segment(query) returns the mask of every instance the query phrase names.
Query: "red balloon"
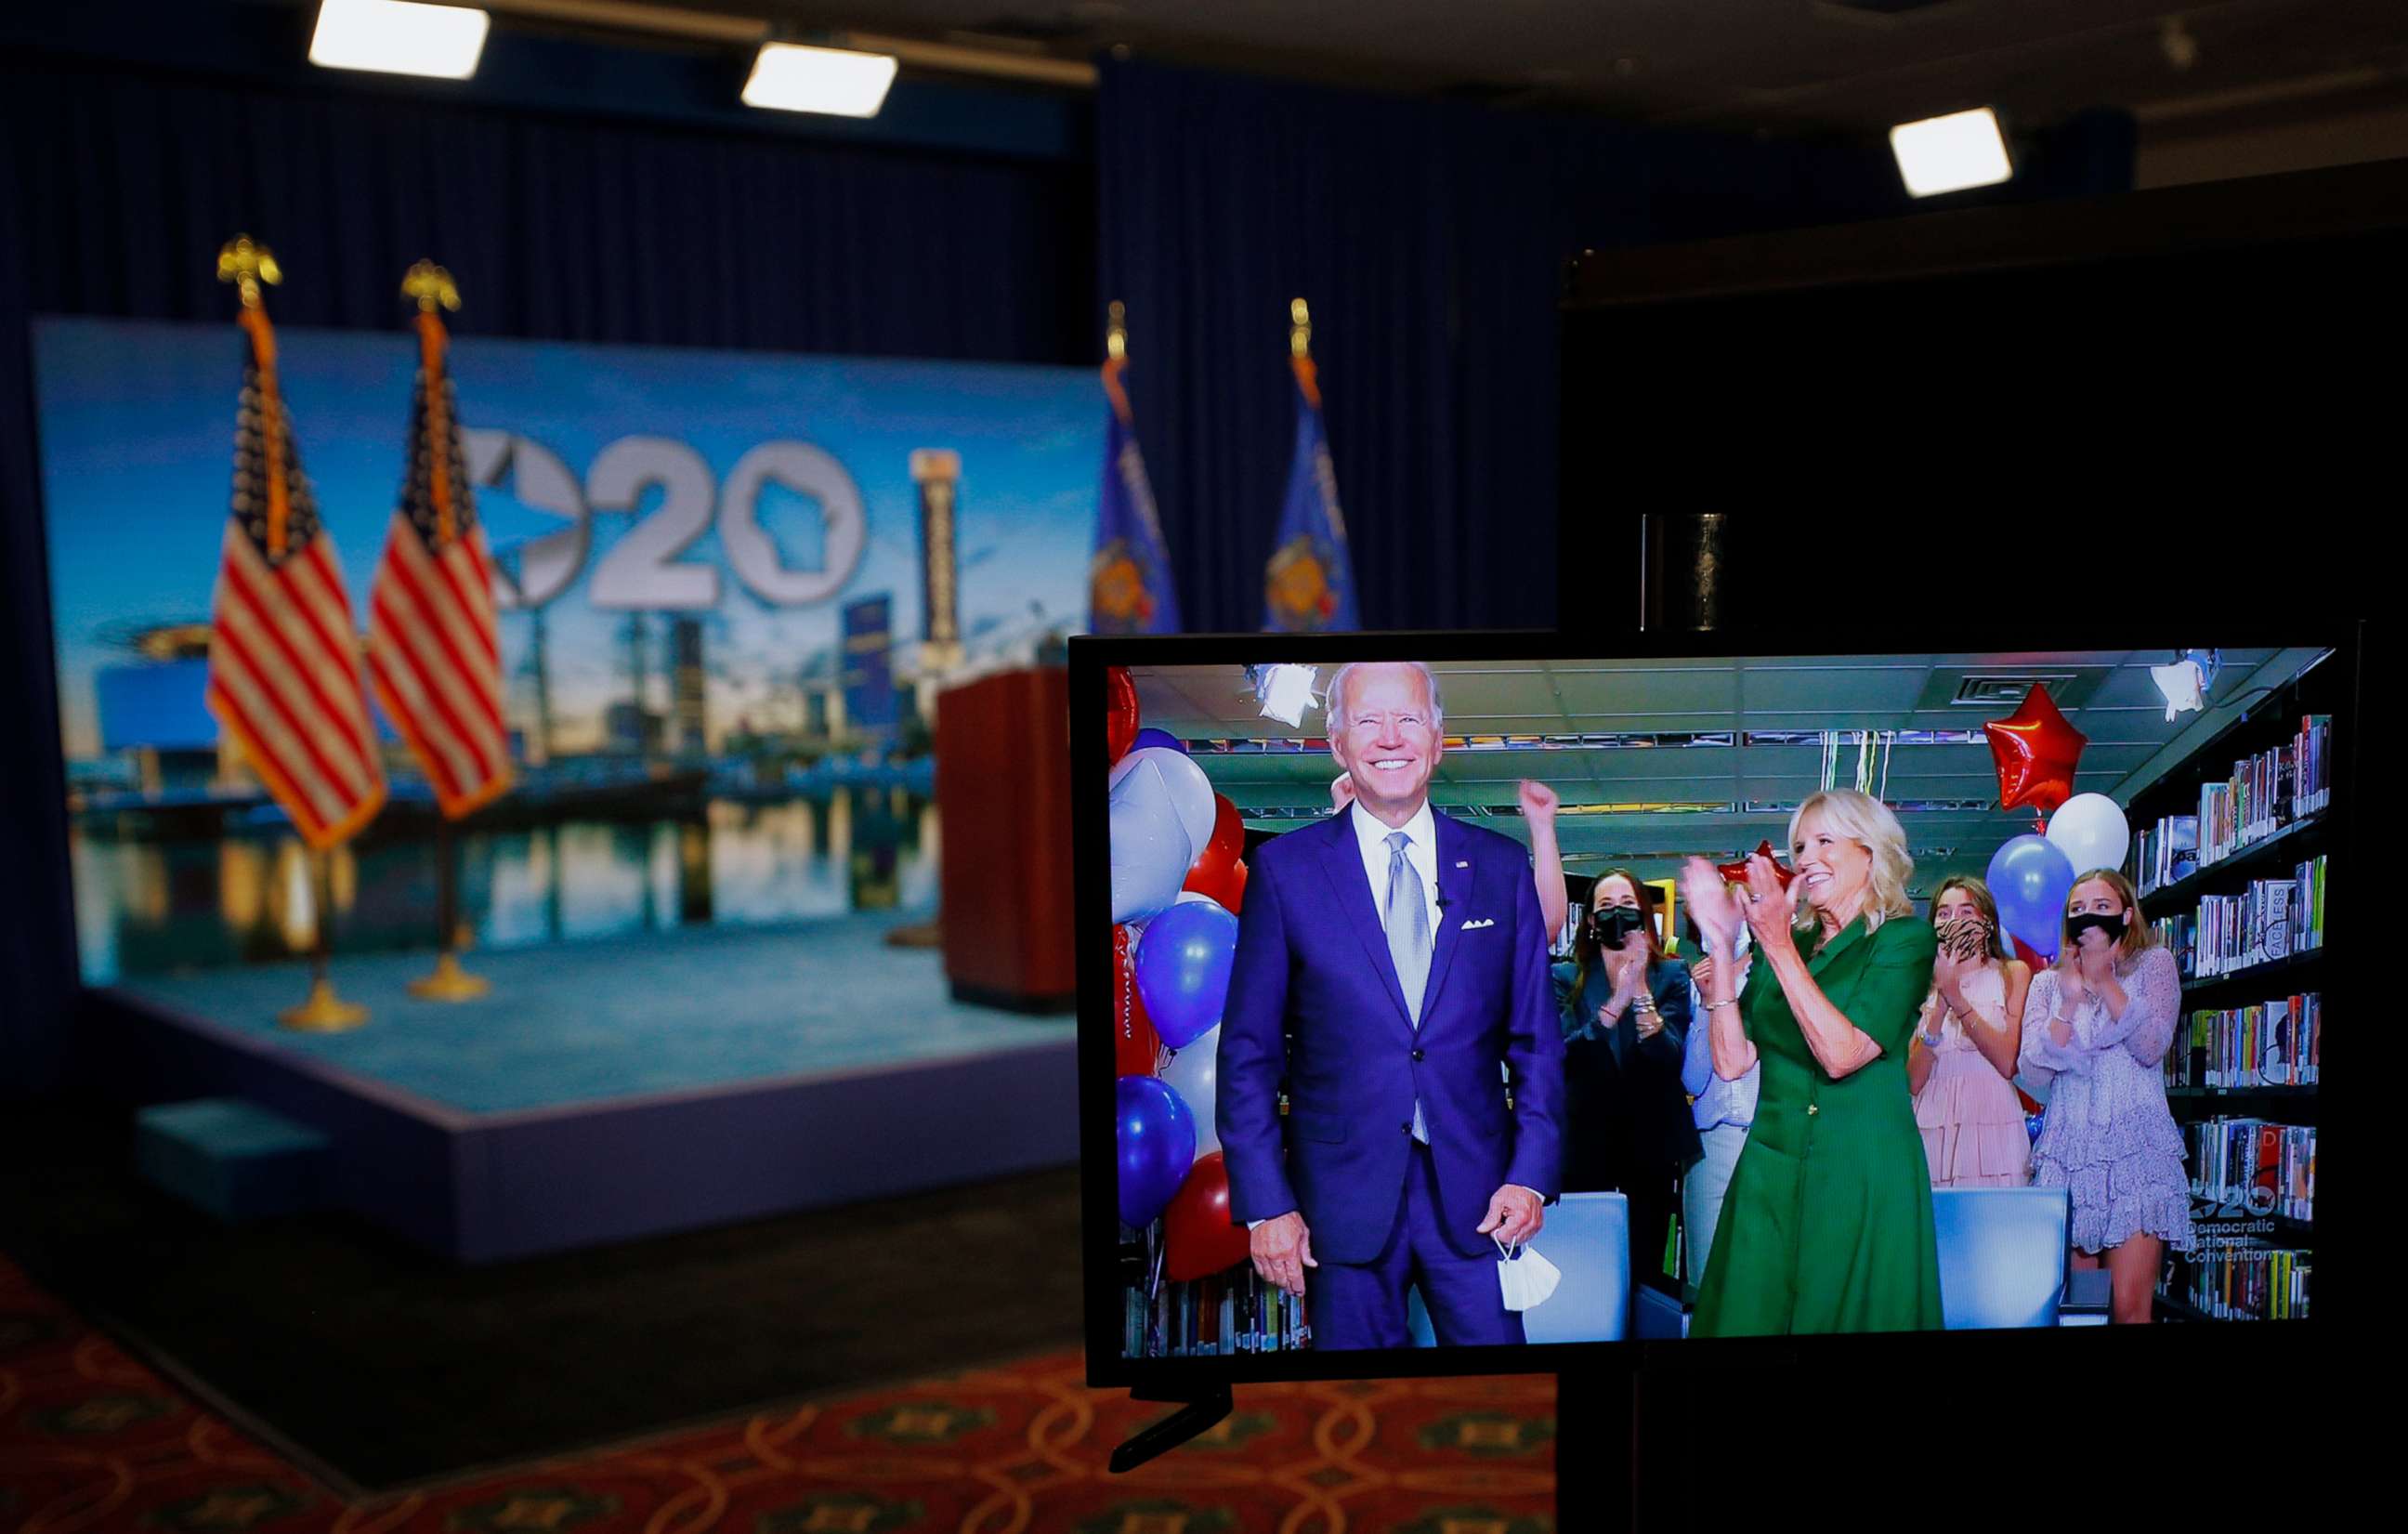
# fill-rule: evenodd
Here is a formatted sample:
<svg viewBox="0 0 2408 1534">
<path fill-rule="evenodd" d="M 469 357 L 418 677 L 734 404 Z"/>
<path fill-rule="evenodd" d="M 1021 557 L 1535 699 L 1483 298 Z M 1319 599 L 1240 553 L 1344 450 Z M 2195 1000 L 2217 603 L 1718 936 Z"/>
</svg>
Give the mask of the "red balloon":
<svg viewBox="0 0 2408 1534">
<path fill-rule="evenodd" d="M 1223 1154 L 1217 1150 L 1198 1159 L 1164 1212 L 1167 1277 L 1175 1282 L 1189 1282 L 1247 1261 L 1250 1256 L 1250 1231 L 1231 1219 L 1228 1182 Z"/>
<path fill-rule="evenodd" d="M 1162 1047 L 1157 1031 L 1147 1014 L 1135 982 L 1134 964 L 1135 936 L 1125 925 L 1114 925 L 1114 955 L 1116 965 L 1114 1019 L 1115 1075 L 1155 1075 Z"/>
<path fill-rule="evenodd" d="M 2025 1111 L 2029 1114 L 2037 1114 L 2044 1111 L 2043 1105 L 2036 1101 L 2017 1087 L 2017 1095 Z"/>
<path fill-rule="evenodd" d="M 1202 889 L 1191 882 L 1196 874 L 1225 872 L 1239 860 L 1244 851 L 1244 830 L 1241 818 L 1233 803 L 1225 796 L 1215 793 L 1215 825 L 1204 848 L 1200 849 L 1190 868 L 1191 881 L 1187 887 Z"/>
<path fill-rule="evenodd" d="M 1128 751 L 1140 728 L 1140 704 L 1133 679 L 1125 667 L 1113 666 L 1107 668 L 1108 737 L 1110 763 L 1116 765 Z"/>
<path fill-rule="evenodd" d="M 2035 685 L 2014 715 L 1984 724 L 1996 766 L 2002 810 L 2028 804 L 2044 815 L 2053 811 L 2072 796 L 2075 767 L 2088 738 L 2076 731 L 2049 696 L 2045 685 Z"/>
<path fill-rule="evenodd" d="M 2009 934 L 2014 954 L 2036 972 L 2051 967 L 2051 961 L 2027 944 L 2020 939 Z"/>
<path fill-rule="evenodd" d="M 1240 911 L 1247 873 L 1247 865 L 1242 860 L 1216 872 L 1200 870 L 1192 872 L 1184 883 L 1183 890 L 1205 896 L 1234 915 Z"/>
<path fill-rule="evenodd" d="M 1785 890 L 1796 877 L 1794 868 L 1781 863 L 1769 840 L 1764 839 L 1752 855 L 1760 855 L 1773 862 L 1777 882 Z M 1746 883 L 1748 870 L 1748 859 L 1743 857 L 1736 862 L 1716 865 L 1717 871 L 1727 882 Z"/>
</svg>

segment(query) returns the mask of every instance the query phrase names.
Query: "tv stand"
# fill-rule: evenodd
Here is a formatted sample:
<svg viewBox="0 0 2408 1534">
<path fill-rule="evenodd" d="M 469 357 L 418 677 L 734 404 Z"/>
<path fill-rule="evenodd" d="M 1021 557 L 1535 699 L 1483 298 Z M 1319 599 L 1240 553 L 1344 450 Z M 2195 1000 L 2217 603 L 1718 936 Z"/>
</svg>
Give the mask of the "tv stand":
<svg viewBox="0 0 2408 1534">
<path fill-rule="evenodd" d="M 1182 1410 L 1148 1426 L 1112 1451 L 1108 1466 L 1113 1475 L 1126 1472 L 1207 1431 L 1228 1415 L 1233 1408 L 1232 1389 L 1226 1383 L 1214 1386 L 1202 1386 L 1200 1396 L 1194 1390 L 1168 1391 L 1140 1388 L 1130 1391 L 1135 1400 L 1182 1403 Z"/>
</svg>

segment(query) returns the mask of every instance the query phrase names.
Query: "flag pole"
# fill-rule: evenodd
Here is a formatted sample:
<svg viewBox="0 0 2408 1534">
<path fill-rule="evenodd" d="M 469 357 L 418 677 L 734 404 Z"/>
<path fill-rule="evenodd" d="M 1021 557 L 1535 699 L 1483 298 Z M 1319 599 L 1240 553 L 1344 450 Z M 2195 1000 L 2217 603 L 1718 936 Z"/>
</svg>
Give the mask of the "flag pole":
<svg viewBox="0 0 2408 1534">
<path fill-rule="evenodd" d="M 468 941 L 468 929 L 458 914 L 458 847 L 454 824 L 448 815 L 439 821 L 437 846 L 438 872 L 437 923 L 440 948 L 435 972 L 408 983 L 410 994 L 425 999 L 456 1002 L 479 998 L 490 993 L 489 980 L 467 972 L 459 964 L 458 953 Z"/>
<path fill-rule="evenodd" d="M 1307 302 L 1301 295 L 1292 299 L 1290 307 L 1292 367 L 1298 384 L 1308 402 L 1315 410 L 1319 410 L 1322 403 L 1317 384 L 1317 369 L 1311 351 L 1312 329 Z"/>
<path fill-rule="evenodd" d="M 421 260 L 408 270 L 401 292 L 418 305 L 428 416 L 424 424 L 430 439 L 426 445 L 431 479 L 445 523 L 442 536 L 452 537 L 452 509 L 443 495 L 449 481 L 442 467 L 451 423 L 436 417 L 444 403 L 440 375 L 443 339 L 437 307 L 457 310 L 461 300 L 451 273 L 430 260 Z M 458 911 L 458 842 L 453 816 L 438 804 L 437 864 L 438 882 L 437 921 L 439 949 L 435 972 L 408 984 L 411 995 L 426 999 L 458 1003 L 486 996 L 492 988 L 488 980 L 465 971 L 457 955 L 466 940 L 466 928 Z"/>
<path fill-rule="evenodd" d="M 261 284 L 280 284 L 281 275 L 271 251 L 245 235 L 226 244 L 219 253 L 218 280 L 236 286 L 244 327 L 251 332 L 254 354 L 263 376 L 264 452 L 267 460 L 268 540 L 272 554 L 283 555 L 291 507 L 280 463 L 284 451 L 278 438 L 282 431 L 270 372 L 274 356 L 267 335 Z M 282 1025 L 298 1030 L 321 1032 L 343 1031 L 362 1025 L 369 1016 L 366 1008 L 338 1000 L 330 980 L 332 887 L 330 849 L 313 846 L 308 853 L 314 875 L 312 977 L 307 1001 L 280 1014 Z"/>
<path fill-rule="evenodd" d="M 337 1032 L 358 1027 L 366 1022 L 369 1014 L 365 1007 L 341 1001 L 335 993 L 329 974 L 333 906 L 331 850 L 312 850 L 309 854 L 314 873 L 313 948 L 311 987 L 306 1003 L 280 1014 L 280 1022 L 288 1028 L 314 1032 Z"/>
</svg>

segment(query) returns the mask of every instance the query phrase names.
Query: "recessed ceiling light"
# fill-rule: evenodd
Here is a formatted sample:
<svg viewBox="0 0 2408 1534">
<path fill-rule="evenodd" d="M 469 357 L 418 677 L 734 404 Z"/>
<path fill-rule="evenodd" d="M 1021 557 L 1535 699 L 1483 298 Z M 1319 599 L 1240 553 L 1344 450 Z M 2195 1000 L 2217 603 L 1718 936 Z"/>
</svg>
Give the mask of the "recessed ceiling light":
<svg viewBox="0 0 2408 1534">
<path fill-rule="evenodd" d="M 1994 111 L 1987 107 L 1894 126 L 1889 140 L 1909 194 L 1920 197 L 2008 181 L 2014 173 Z"/>
<path fill-rule="evenodd" d="M 762 45 L 741 99 L 752 107 L 867 119 L 877 115 L 896 74 L 897 60 L 890 55 L 827 48 L 770 42 Z"/>
<path fill-rule="evenodd" d="M 322 66 L 447 79 L 466 79 L 475 73 L 491 23 L 487 11 L 459 6 L 418 3 L 414 0 L 322 0 L 309 51 L 310 61 Z"/>
</svg>

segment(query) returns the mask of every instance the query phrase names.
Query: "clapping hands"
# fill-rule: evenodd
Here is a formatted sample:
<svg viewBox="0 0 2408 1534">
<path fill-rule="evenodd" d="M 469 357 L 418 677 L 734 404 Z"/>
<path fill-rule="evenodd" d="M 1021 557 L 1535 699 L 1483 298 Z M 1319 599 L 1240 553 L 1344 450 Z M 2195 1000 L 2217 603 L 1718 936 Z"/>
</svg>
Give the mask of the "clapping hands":
<svg viewBox="0 0 2408 1534">
<path fill-rule="evenodd" d="M 1736 941 L 1738 929 L 1744 920 L 1739 904 L 1713 864 L 1701 857 L 1691 857 L 1684 863 L 1681 876 L 1681 895 L 1693 919 L 1719 953 L 1729 953 Z"/>
</svg>

